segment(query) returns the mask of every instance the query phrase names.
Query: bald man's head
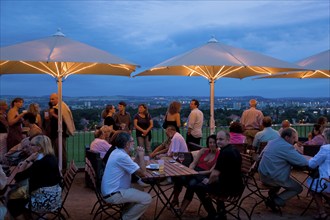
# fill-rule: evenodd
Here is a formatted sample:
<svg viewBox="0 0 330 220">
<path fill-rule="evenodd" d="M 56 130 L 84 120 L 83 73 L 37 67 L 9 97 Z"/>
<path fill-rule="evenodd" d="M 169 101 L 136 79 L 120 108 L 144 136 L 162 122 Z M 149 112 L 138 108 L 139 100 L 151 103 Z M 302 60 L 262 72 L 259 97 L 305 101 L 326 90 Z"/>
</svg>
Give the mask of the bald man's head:
<svg viewBox="0 0 330 220">
<path fill-rule="evenodd" d="M 251 99 L 249 102 L 250 106 L 252 107 L 256 107 L 257 103 L 258 102 L 254 99 Z"/>
</svg>

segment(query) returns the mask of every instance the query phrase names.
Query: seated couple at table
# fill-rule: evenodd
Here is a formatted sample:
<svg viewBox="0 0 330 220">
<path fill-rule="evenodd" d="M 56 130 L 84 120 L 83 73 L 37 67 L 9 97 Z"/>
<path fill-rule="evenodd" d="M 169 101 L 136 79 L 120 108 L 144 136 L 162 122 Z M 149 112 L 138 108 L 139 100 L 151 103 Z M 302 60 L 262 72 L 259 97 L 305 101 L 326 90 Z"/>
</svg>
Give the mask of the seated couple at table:
<svg viewBox="0 0 330 220">
<path fill-rule="evenodd" d="M 216 210 L 214 207 L 210 195 L 214 195 L 223 198 L 241 193 L 244 188 L 241 170 L 242 159 L 239 151 L 230 144 L 230 134 L 226 131 L 219 131 L 216 136 L 216 146 L 215 143 L 215 137 L 211 135 L 208 139 L 208 148 L 200 152 L 199 159 L 197 159 L 190 165 L 193 168 L 199 167 L 201 160 L 207 160 L 206 164 L 210 162 L 209 171 L 200 171 L 202 175 L 195 177 L 192 177 L 191 181 L 192 185 L 188 185 L 188 198 L 185 196 L 186 201 L 181 203 L 182 212 L 190 202 L 193 194 L 195 192 L 203 205 L 208 214 L 206 217 L 200 218 L 208 220 L 221 219 L 226 219 L 226 213 L 225 206 L 223 201 L 218 201 Z M 210 173 L 209 178 L 202 176 L 203 175 Z M 219 151 L 217 147 L 221 148 L 219 153 Z M 195 184 L 192 182 L 196 180 Z"/>
<path fill-rule="evenodd" d="M 198 175 L 181 177 L 173 177 L 174 186 L 173 197 L 171 202 L 173 206 L 175 206 L 177 210 L 183 213 L 193 199 L 194 192 L 193 187 L 198 184 L 202 184 L 204 180 L 207 181 L 209 176 L 211 172 L 214 168 L 220 151 L 219 150 L 216 143 L 216 135 L 210 135 L 207 139 L 206 144 L 207 142 L 207 147 L 200 150 L 196 156 L 193 161 L 188 167 L 195 170 L 199 173 Z M 182 202 L 179 208 L 179 195 L 182 190 L 183 186 L 186 186 L 186 192 L 184 196 L 184 200 Z"/>
</svg>

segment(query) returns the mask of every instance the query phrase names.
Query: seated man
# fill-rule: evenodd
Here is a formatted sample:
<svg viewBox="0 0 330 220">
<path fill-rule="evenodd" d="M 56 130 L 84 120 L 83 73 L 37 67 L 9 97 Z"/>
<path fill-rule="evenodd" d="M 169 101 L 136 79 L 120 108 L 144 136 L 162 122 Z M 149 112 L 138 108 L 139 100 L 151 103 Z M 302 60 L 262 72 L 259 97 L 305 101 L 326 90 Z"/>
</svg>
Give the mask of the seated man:
<svg viewBox="0 0 330 220">
<path fill-rule="evenodd" d="M 267 205 L 274 210 L 276 210 L 276 206 L 285 206 L 286 201 L 302 192 L 303 188 L 298 182 L 290 178 L 291 169 L 293 165 L 298 166 L 308 166 L 308 162 L 307 159 L 296 151 L 293 145 L 297 135 L 295 131 L 291 128 L 287 128 L 282 131 L 281 136 L 275 140 L 269 141 L 266 147 L 261 155 L 261 159 L 258 170 L 259 172 L 261 181 L 266 185 L 275 187 L 274 189 L 269 191 L 270 200 L 267 201 Z M 278 194 L 277 194 L 282 186 L 285 190 Z"/>
<path fill-rule="evenodd" d="M 225 209 L 224 202 L 218 201 L 218 206 L 216 211 L 212 203 L 212 199 L 206 195 L 207 193 L 221 197 L 227 197 L 232 195 L 236 195 L 241 192 L 244 188 L 242 177 L 241 170 L 242 159 L 239 151 L 234 147 L 230 145 L 230 136 L 229 132 L 225 131 L 219 131 L 217 134 L 217 146 L 221 148 L 215 167 L 211 173 L 209 179 L 198 185 L 194 187 L 196 193 L 208 214 L 207 218 L 200 218 L 205 220 L 222 219 L 226 219 Z"/>
<path fill-rule="evenodd" d="M 95 131 L 94 136 L 95 138 L 90 145 L 90 149 L 96 152 L 98 152 L 100 153 L 100 157 L 103 159 L 105 155 L 111 147 L 107 140 L 109 137 L 111 130 L 109 127 L 109 126 L 104 125 L 99 129 Z"/>
<path fill-rule="evenodd" d="M 258 132 L 255 136 L 252 146 L 257 150 L 258 149 L 261 142 L 267 142 L 271 140 L 275 139 L 279 137 L 279 133 L 271 127 L 272 123 L 271 117 L 267 116 L 262 119 L 263 130 Z"/>
<path fill-rule="evenodd" d="M 175 127 L 172 125 L 168 125 L 165 131 L 166 133 L 167 139 L 150 154 L 151 159 L 152 158 L 154 157 L 169 156 L 171 157 L 173 152 L 188 152 L 188 148 L 185 140 L 181 134 L 177 132 Z"/>
<path fill-rule="evenodd" d="M 141 177 L 145 177 L 144 149 L 139 146 L 136 150 L 136 163 L 130 158 L 129 153 L 132 149 L 134 145 L 134 141 L 130 134 L 123 132 L 118 134 L 112 146 L 117 148 L 112 151 L 107 162 L 101 184 L 101 191 L 104 199 L 108 202 L 114 204 L 120 204 L 125 203 L 126 205 L 123 210 L 122 220 L 136 220 L 140 218 L 149 206 L 152 200 L 149 194 L 133 188 L 131 188 L 131 174 L 135 174 Z"/>
</svg>

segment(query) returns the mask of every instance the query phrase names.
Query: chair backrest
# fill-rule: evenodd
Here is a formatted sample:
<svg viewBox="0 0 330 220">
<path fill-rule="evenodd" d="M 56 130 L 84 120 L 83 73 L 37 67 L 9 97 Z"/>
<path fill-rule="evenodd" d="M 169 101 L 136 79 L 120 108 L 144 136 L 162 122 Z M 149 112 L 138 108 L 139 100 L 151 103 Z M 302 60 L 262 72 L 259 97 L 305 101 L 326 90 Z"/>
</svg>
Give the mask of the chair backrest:
<svg viewBox="0 0 330 220">
<path fill-rule="evenodd" d="M 259 145 L 259 149 L 258 147 L 257 153 L 259 153 L 260 154 L 266 146 L 268 143 L 269 142 L 260 142 Z"/>
<path fill-rule="evenodd" d="M 73 182 L 76 175 L 78 171 L 78 169 L 74 162 L 74 160 L 73 159 L 70 163 L 69 169 L 66 172 L 63 178 L 62 196 L 62 207 L 63 207 L 68 195 Z"/>
<path fill-rule="evenodd" d="M 321 145 L 303 145 L 303 154 L 305 155 L 312 156 L 312 157 L 316 155 L 319 152 Z"/>
<path fill-rule="evenodd" d="M 251 169 L 253 162 L 252 156 L 248 154 L 241 154 L 242 160 L 242 164 L 241 169 L 242 173 L 244 176 L 248 176 L 251 171 Z"/>
<path fill-rule="evenodd" d="M 101 184 L 102 179 L 104 171 L 104 168 L 103 161 L 100 156 L 100 153 L 92 150 L 86 150 L 86 157 L 90 162 L 95 172 L 95 174 L 97 178 L 97 185 Z M 92 187 L 91 184 L 86 176 L 85 175 L 85 180 L 86 184 L 88 187 Z"/>
<path fill-rule="evenodd" d="M 189 151 L 194 151 L 199 150 L 203 148 L 203 146 L 197 144 L 192 142 L 189 142 L 187 146 Z"/>
<path fill-rule="evenodd" d="M 245 154 L 247 149 L 247 144 L 243 143 L 239 144 L 230 144 L 237 149 L 241 154 Z"/>
</svg>

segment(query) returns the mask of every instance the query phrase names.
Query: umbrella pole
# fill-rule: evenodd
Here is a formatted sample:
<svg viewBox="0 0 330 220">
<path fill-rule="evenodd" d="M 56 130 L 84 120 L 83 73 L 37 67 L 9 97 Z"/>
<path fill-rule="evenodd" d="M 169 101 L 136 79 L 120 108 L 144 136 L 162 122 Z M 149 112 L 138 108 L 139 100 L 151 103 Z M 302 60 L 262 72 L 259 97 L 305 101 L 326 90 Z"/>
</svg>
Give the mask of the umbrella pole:
<svg viewBox="0 0 330 220">
<path fill-rule="evenodd" d="M 210 82 L 210 126 L 209 124 L 210 128 L 210 134 L 214 134 L 215 132 L 215 128 L 214 111 L 214 79 L 210 79 L 209 84 Z"/>
<path fill-rule="evenodd" d="M 62 170 L 62 134 L 63 131 L 62 126 L 62 79 L 60 76 L 58 79 L 57 77 L 58 89 L 58 159 L 59 169 Z"/>
</svg>

